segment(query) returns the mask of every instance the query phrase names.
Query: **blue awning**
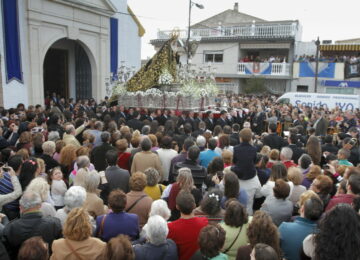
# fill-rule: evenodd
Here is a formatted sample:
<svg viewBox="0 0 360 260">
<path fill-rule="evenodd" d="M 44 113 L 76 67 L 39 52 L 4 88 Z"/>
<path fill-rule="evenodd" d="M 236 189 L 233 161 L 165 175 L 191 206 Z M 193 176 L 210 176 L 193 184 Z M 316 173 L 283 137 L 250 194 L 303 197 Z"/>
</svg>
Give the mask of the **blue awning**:
<svg viewBox="0 0 360 260">
<path fill-rule="evenodd" d="M 349 88 L 347 87 L 354 88 L 360 88 L 360 81 L 345 81 L 327 80 L 323 80 L 321 83 L 322 86 L 329 87 L 334 87 Z"/>
</svg>

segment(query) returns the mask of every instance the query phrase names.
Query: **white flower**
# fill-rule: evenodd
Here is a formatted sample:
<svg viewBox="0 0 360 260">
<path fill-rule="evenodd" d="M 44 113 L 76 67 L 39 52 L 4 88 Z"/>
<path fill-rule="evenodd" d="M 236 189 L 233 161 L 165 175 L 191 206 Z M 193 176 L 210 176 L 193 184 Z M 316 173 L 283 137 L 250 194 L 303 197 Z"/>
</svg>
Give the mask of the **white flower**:
<svg viewBox="0 0 360 260">
<path fill-rule="evenodd" d="M 174 81 L 174 79 L 167 69 L 164 69 L 159 77 L 158 83 L 161 85 L 169 85 L 173 83 Z"/>
</svg>

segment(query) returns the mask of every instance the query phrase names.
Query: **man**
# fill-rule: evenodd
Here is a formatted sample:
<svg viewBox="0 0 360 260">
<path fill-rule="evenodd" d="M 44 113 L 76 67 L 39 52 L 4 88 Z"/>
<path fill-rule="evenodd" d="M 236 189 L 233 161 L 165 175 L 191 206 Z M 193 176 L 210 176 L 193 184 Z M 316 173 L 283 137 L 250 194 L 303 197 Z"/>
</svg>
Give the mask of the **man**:
<svg viewBox="0 0 360 260">
<path fill-rule="evenodd" d="M 195 145 L 194 145 L 189 148 L 187 159 L 183 162 L 180 162 L 175 165 L 175 172 L 176 176 L 178 174 L 178 170 L 181 168 L 187 167 L 191 170 L 194 181 L 195 186 L 200 189 L 201 189 L 203 183 L 207 175 L 207 171 L 206 168 L 198 164 L 197 161 L 199 157 L 200 153 L 200 149 Z"/>
<path fill-rule="evenodd" d="M 192 194 L 188 192 L 181 191 L 176 198 L 176 207 L 180 212 L 181 216 L 178 220 L 168 223 L 169 232 L 168 234 L 168 238 L 173 240 L 177 244 L 178 250 L 179 260 L 189 260 L 192 256 L 199 248 L 197 241 L 201 229 L 209 224 L 207 218 L 201 217 L 195 217 L 193 211 L 196 206 L 194 198 Z"/>
<path fill-rule="evenodd" d="M 134 111 L 133 114 L 133 118 L 128 121 L 127 124 L 128 126 L 134 130 L 139 130 L 140 132 L 144 124 L 140 120 L 140 116 L 141 116 L 139 112 L 138 111 Z"/>
<path fill-rule="evenodd" d="M 306 236 L 310 234 L 314 233 L 317 227 L 317 222 L 321 216 L 323 211 L 323 204 L 321 200 L 318 196 L 314 195 L 306 200 L 300 209 L 300 217 L 297 217 L 294 222 L 283 222 L 279 227 L 280 238 L 281 248 L 284 254 L 284 258 L 288 260 L 300 260 L 300 251 L 302 247 L 302 243 Z"/>
<path fill-rule="evenodd" d="M 206 129 L 212 131 L 213 131 L 215 125 L 213 113 L 211 111 L 207 111 L 206 114 L 207 114 L 207 118 L 205 119 Z"/>
<path fill-rule="evenodd" d="M 292 149 L 288 147 L 285 147 L 281 149 L 280 155 L 280 159 L 283 164 L 284 164 L 287 169 L 291 167 L 297 167 L 297 164 L 296 164 L 291 160 L 293 156 L 293 151 Z"/>
<path fill-rule="evenodd" d="M 197 130 L 193 131 L 192 135 L 194 138 L 198 138 L 197 137 L 204 134 L 206 130 L 206 125 L 204 121 L 200 121 L 198 124 L 198 126 Z"/>
<path fill-rule="evenodd" d="M 333 144 L 333 136 L 331 135 L 326 135 L 324 139 L 324 145 L 322 145 L 322 153 L 331 153 L 335 155 L 336 155 L 339 149 L 338 147 Z"/>
<path fill-rule="evenodd" d="M 124 193 L 128 193 L 129 191 L 129 181 L 130 175 L 128 171 L 121 168 L 117 166 L 118 154 L 116 150 L 108 150 L 105 155 L 106 161 L 108 164 L 108 166 L 105 171 L 105 175 L 107 182 L 107 183 L 103 185 L 103 187 L 99 188 L 102 190 L 101 195 L 101 197 L 107 205 L 107 199 L 110 192 L 116 189 L 121 189 Z"/>
<path fill-rule="evenodd" d="M 182 151 L 176 156 L 171 160 L 171 163 L 169 175 L 169 183 L 171 183 L 175 182 L 176 178 L 175 177 L 175 165 L 178 163 L 183 162 L 185 161 L 187 157 L 187 153 L 190 147 L 194 145 L 195 143 L 193 139 L 191 138 L 187 138 L 184 142 L 184 143 L 182 147 Z"/>
<path fill-rule="evenodd" d="M 291 149 L 293 153 L 291 160 L 293 160 L 295 164 L 298 164 L 298 160 L 304 152 L 304 150 L 300 148 L 297 144 L 298 142 L 298 138 L 296 134 L 290 134 L 289 138 L 288 136 L 288 141 L 289 145 L 287 147 Z"/>
<path fill-rule="evenodd" d="M 3 235 L 11 255 L 14 260 L 22 243 L 29 238 L 36 236 L 41 236 L 51 249 L 52 242 L 62 236 L 62 227 L 59 219 L 52 217 L 43 217 L 43 216 L 40 210 L 42 202 L 39 194 L 31 191 L 25 191 L 20 201 L 20 208 L 21 214 L 20 218 L 9 223 L 4 227 Z"/>
<path fill-rule="evenodd" d="M 231 146 L 235 146 L 239 144 L 240 144 L 240 135 L 239 137 L 240 125 L 236 123 L 232 125 L 232 134 L 230 136 L 230 144 Z"/>
<path fill-rule="evenodd" d="M 224 126 L 228 125 L 227 116 L 227 112 L 224 110 L 223 109 L 220 113 L 220 118 L 216 121 L 216 125 L 220 125 L 223 129 L 224 127 Z"/>
<path fill-rule="evenodd" d="M 327 132 L 328 125 L 328 121 L 323 117 L 323 112 L 319 111 L 315 113 L 315 116 L 316 120 L 313 126 L 314 129 L 315 127 L 315 135 L 318 136 L 325 136 Z"/>
<path fill-rule="evenodd" d="M 206 151 L 202 151 L 200 154 L 199 162 L 200 160 L 200 165 L 206 168 L 207 168 L 209 163 L 213 160 L 214 157 L 220 157 L 221 155 L 214 151 L 217 146 L 217 141 L 215 138 L 211 138 L 208 142 L 208 148 Z"/>
<path fill-rule="evenodd" d="M 89 130 L 89 133 L 93 135 L 95 137 L 94 146 L 95 147 L 100 146 L 102 143 L 101 139 L 101 135 L 103 131 L 103 127 L 104 125 L 102 121 L 96 121 L 94 125 L 94 129 Z"/>
<path fill-rule="evenodd" d="M 63 136 L 63 140 L 67 146 L 69 144 L 79 147 L 82 146 L 76 138 L 77 135 L 81 133 L 84 129 L 86 125 L 86 121 L 85 123 L 76 129 L 75 129 L 74 125 L 70 124 L 68 124 L 65 128 L 65 132 Z"/>
<path fill-rule="evenodd" d="M 354 165 L 347 159 L 350 157 L 350 150 L 346 149 L 347 148 L 343 148 L 339 150 L 337 154 L 338 160 L 339 165 L 352 166 Z"/>
<path fill-rule="evenodd" d="M 94 148 L 91 153 L 91 161 L 94 165 L 94 166 L 97 171 L 102 171 L 106 169 L 107 165 L 106 159 L 105 156 L 106 152 L 110 150 L 117 150 L 112 146 L 110 144 L 110 133 L 106 131 L 101 134 L 101 138 L 102 144 L 99 146 Z"/>
<path fill-rule="evenodd" d="M 355 196 L 360 194 L 360 174 L 354 174 L 350 175 L 348 182 L 346 186 L 347 193 L 345 194 L 339 194 L 334 196 L 330 201 L 327 206 L 325 211 L 329 211 L 330 210 L 338 204 L 342 203 L 351 204 L 352 204 L 353 200 Z"/>
<path fill-rule="evenodd" d="M 272 123 L 270 124 L 269 125 L 268 130 L 269 134 L 265 137 L 264 138 L 264 145 L 266 145 L 270 147 L 271 149 L 275 149 L 282 150 L 280 149 L 286 145 L 286 144 L 285 140 L 277 134 L 276 129 L 277 131 L 277 125 Z"/>
</svg>

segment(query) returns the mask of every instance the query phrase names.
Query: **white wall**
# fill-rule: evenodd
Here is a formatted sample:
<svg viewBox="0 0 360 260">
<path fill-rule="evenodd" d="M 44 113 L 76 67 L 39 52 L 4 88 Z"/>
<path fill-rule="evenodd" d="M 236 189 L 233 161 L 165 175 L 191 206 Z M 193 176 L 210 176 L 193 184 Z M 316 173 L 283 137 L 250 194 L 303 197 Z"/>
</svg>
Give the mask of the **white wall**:
<svg viewBox="0 0 360 260">
<path fill-rule="evenodd" d="M 134 66 L 136 70 L 140 69 L 141 65 L 141 38 L 138 34 L 138 27 L 134 20 L 133 20 L 132 16 L 128 15 L 127 6 L 127 0 L 112 0 L 118 11 L 113 17 L 118 19 L 118 40 L 119 44 L 118 49 L 118 66 L 121 66 L 121 61 L 124 61 L 124 65 L 128 67 Z"/>
<path fill-rule="evenodd" d="M 19 103 L 23 103 L 28 106 L 28 88 L 27 88 L 29 77 L 29 56 L 28 49 L 26 45 L 27 39 L 26 7 L 24 1 L 19 0 L 18 3 L 18 8 L 19 30 L 20 39 L 21 65 L 23 76 L 23 83 L 13 80 L 7 84 L 6 79 L 6 73 L 5 50 L 3 34 L 3 24 L 2 9 L 2 5 L 0 4 L 0 43 L 1 69 L 2 76 L 3 98 L 3 103 L 5 108 L 9 108 L 14 107 Z"/>
</svg>

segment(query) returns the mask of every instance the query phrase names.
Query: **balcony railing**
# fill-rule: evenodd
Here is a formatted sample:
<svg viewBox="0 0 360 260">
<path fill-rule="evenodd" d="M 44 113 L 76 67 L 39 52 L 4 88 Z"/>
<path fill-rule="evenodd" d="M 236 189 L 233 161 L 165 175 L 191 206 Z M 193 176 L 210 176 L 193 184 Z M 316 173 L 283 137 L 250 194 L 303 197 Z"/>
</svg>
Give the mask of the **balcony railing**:
<svg viewBox="0 0 360 260">
<path fill-rule="evenodd" d="M 296 23 L 288 24 L 270 24 L 272 25 L 256 24 L 255 23 L 250 25 L 227 27 L 206 28 L 196 29 L 191 29 L 190 34 L 191 38 L 200 38 L 216 37 L 214 38 L 223 37 L 232 37 L 255 38 L 295 38 L 298 29 Z M 158 39 L 168 39 L 173 31 L 159 31 L 157 35 Z M 180 38 L 184 39 L 187 38 L 187 30 L 180 30 Z"/>
<path fill-rule="evenodd" d="M 242 63 L 238 63 L 237 73 L 241 75 L 262 75 L 267 76 L 265 75 L 276 76 L 290 76 L 290 64 L 288 63 L 268 63 L 248 62 L 244 62 Z"/>
</svg>

